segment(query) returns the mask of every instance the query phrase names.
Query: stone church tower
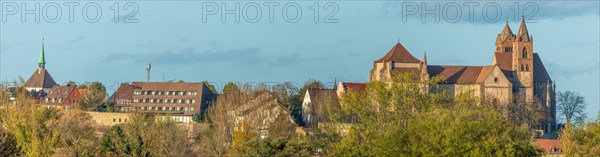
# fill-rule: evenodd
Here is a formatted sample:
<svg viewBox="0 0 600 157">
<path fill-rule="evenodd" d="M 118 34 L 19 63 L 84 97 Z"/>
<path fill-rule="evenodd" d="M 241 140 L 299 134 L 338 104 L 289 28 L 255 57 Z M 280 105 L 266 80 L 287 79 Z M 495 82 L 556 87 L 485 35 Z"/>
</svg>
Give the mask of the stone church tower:
<svg viewBox="0 0 600 157">
<path fill-rule="evenodd" d="M 414 57 L 402 44 L 398 43 L 384 56 L 378 60 L 374 61 L 372 70 L 370 72 L 370 81 L 389 81 L 390 78 L 401 73 L 413 73 L 420 77 L 423 84 L 421 88 L 424 93 L 441 91 L 445 91 L 453 95 L 457 95 L 467 92 L 472 92 L 474 96 L 488 99 L 501 104 L 505 104 L 509 105 L 524 102 L 529 105 L 539 104 L 543 105 L 547 110 L 547 117 L 541 126 L 536 126 L 536 128 L 548 132 L 556 131 L 556 115 L 555 86 L 548 73 L 538 53 L 534 53 L 533 44 L 533 38 L 529 33 L 523 16 L 517 34 L 513 34 L 508 22 L 497 37 L 495 43 L 495 50 L 493 59 L 491 65 L 480 66 L 458 65 L 433 65 L 428 63 L 426 55 L 424 55 L 422 61 Z M 428 82 L 430 78 L 438 75 L 446 80 L 435 89 L 429 86 Z"/>
<path fill-rule="evenodd" d="M 533 60 L 533 38 L 528 33 L 528 31 L 524 21 L 524 16 L 521 21 L 519 29 L 516 37 L 512 32 L 507 22 L 504 29 L 498 36 L 496 42 L 496 53 L 510 53 L 512 60 L 512 64 L 511 66 L 513 87 L 515 93 L 529 102 L 533 101 L 534 96 L 533 87 L 533 71 L 534 67 Z"/>
</svg>

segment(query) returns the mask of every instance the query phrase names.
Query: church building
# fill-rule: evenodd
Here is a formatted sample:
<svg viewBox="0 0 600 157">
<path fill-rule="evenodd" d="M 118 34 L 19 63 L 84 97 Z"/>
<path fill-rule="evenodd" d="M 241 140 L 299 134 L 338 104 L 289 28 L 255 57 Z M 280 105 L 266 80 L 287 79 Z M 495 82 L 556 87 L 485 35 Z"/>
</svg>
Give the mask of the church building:
<svg viewBox="0 0 600 157">
<path fill-rule="evenodd" d="M 547 109 L 547 119 L 545 125 L 539 127 L 547 131 L 554 131 L 556 127 L 556 115 L 555 86 L 547 72 L 538 53 L 534 53 L 533 38 L 529 33 L 523 18 L 520 23 L 519 30 L 515 36 L 512 31 L 507 22 L 504 28 L 497 37 L 495 41 L 495 51 L 492 60 L 491 65 L 483 66 L 449 65 L 429 65 L 425 53 L 422 61 L 416 58 L 399 42 L 384 56 L 378 60 L 376 60 L 370 73 L 370 81 L 386 81 L 394 75 L 407 72 L 417 74 L 423 83 L 423 89 L 425 93 L 434 92 L 437 90 L 445 90 L 451 94 L 456 95 L 466 92 L 472 92 L 473 95 L 491 100 L 501 104 L 510 104 L 519 101 L 524 101 L 529 103 L 534 102 L 545 105 Z M 434 89 L 428 85 L 428 80 L 435 76 L 440 76 L 445 79 L 438 89 Z"/>
<path fill-rule="evenodd" d="M 44 45 L 42 40 L 42 46 L 38 62 L 38 67 L 25 83 L 23 86 L 31 95 L 34 98 L 38 99 L 44 96 L 50 91 L 53 86 L 57 85 L 57 84 L 52 77 L 45 67 L 46 61 L 45 63 Z"/>
</svg>

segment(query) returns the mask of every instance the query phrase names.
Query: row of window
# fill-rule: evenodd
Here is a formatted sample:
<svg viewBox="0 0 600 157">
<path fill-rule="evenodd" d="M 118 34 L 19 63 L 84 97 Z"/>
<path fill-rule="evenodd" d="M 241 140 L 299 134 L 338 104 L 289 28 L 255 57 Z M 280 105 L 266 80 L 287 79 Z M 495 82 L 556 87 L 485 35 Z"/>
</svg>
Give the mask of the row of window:
<svg viewBox="0 0 600 157">
<path fill-rule="evenodd" d="M 172 95 L 177 96 L 181 95 L 182 96 L 186 96 L 190 95 L 193 96 L 197 95 L 197 92 L 193 91 L 136 91 L 135 90 L 134 95 Z"/>
<path fill-rule="evenodd" d="M 523 71 L 530 71 L 530 68 L 528 64 L 526 66 L 522 65 L 521 64 L 520 70 Z"/>
<path fill-rule="evenodd" d="M 164 107 L 160 106 L 156 107 L 148 107 L 144 106 L 139 108 L 143 111 L 179 111 L 190 112 L 194 111 L 194 108 L 192 107 Z"/>
<path fill-rule="evenodd" d="M 190 99 L 133 99 L 133 102 L 136 103 L 165 103 L 186 104 L 192 104 L 196 102 L 196 100 Z"/>
<path fill-rule="evenodd" d="M 55 102 L 62 103 L 62 98 L 57 98 L 59 99 L 55 98 L 45 98 L 45 102 L 50 102 L 54 103 Z"/>
<path fill-rule="evenodd" d="M 527 49 L 525 48 L 522 49 L 522 53 L 521 57 L 524 58 L 528 58 L 528 56 Z M 504 52 L 511 52 L 513 51 L 513 47 L 504 47 Z"/>
<path fill-rule="evenodd" d="M 180 111 L 189 112 L 194 111 L 194 108 L 192 107 L 165 107 L 161 106 L 149 107 L 145 106 L 143 107 L 120 107 L 120 112 L 128 112 L 135 111 L 136 109 L 144 111 Z"/>
</svg>

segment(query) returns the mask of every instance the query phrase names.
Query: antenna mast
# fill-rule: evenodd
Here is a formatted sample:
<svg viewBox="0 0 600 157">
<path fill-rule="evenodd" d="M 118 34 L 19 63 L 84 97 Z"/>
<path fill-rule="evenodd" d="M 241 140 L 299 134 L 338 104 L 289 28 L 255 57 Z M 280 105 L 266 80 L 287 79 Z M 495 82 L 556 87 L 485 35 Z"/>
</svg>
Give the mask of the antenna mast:
<svg viewBox="0 0 600 157">
<path fill-rule="evenodd" d="M 147 65 L 146 69 L 148 74 L 147 77 L 147 82 L 151 81 L 150 80 L 150 74 L 151 68 L 151 64 L 147 64 Z"/>
</svg>

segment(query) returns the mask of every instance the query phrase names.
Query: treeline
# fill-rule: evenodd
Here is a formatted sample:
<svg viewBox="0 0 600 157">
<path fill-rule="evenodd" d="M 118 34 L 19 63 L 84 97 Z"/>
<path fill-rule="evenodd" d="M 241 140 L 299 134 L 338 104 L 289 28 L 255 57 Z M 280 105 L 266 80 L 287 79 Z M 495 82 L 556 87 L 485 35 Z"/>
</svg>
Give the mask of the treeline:
<svg viewBox="0 0 600 157">
<path fill-rule="evenodd" d="M 513 104 L 503 105 L 474 96 L 468 91 L 456 97 L 442 91 L 424 94 L 417 76 L 406 74 L 392 78 L 393 83 L 369 82 L 364 91 L 349 91 L 339 97 L 340 103 L 327 104 L 324 111 L 327 121 L 320 121 L 318 126 L 306 126 L 307 135 L 300 135 L 295 132 L 295 126 L 304 126 L 301 115 L 302 101 L 307 89 L 324 89 L 325 85 L 315 80 L 308 81 L 300 89 L 287 82 L 270 87 L 262 85 L 255 87 L 245 84 L 237 84 L 231 83 L 225 86 L 222 93 L 203 116 L 200 132 L 195 133 L 169 119 L 134 112 L 127 124 L 116 125 L 102 134 L 88 114 L 80 110 L 56 111 L 37 107 L 34 102 L 19 95 L 14 103 L 3 103 L 0 113 L 0 156 L 49 156 L 60 152 L 73 156 L 312 156 L 317 155 L 340 156 L 540 156 L 540 152 L 533 143 L 534 137 L 532 128 L 540 125 L 546 116 L 541 114 L 548 109 L 541 104 L 516 102 Z M 269 137 L 261 138 L 253 127 L 244 121 L 236 125 L 229 115 L 237 108 L 265 92 L 269 92 L 276 96 L 293 120 L 279 119 L 268 129 Z M 560 134 L 561 146 L 567 156 L 586 156 L 600 153 L 600 116 L 597 120 L 585 122 L 581 121 L 574 125 L 569 122 Z M 444 79 L 431 77 L 429 85 L 435 90 Z"/>
</svg>

